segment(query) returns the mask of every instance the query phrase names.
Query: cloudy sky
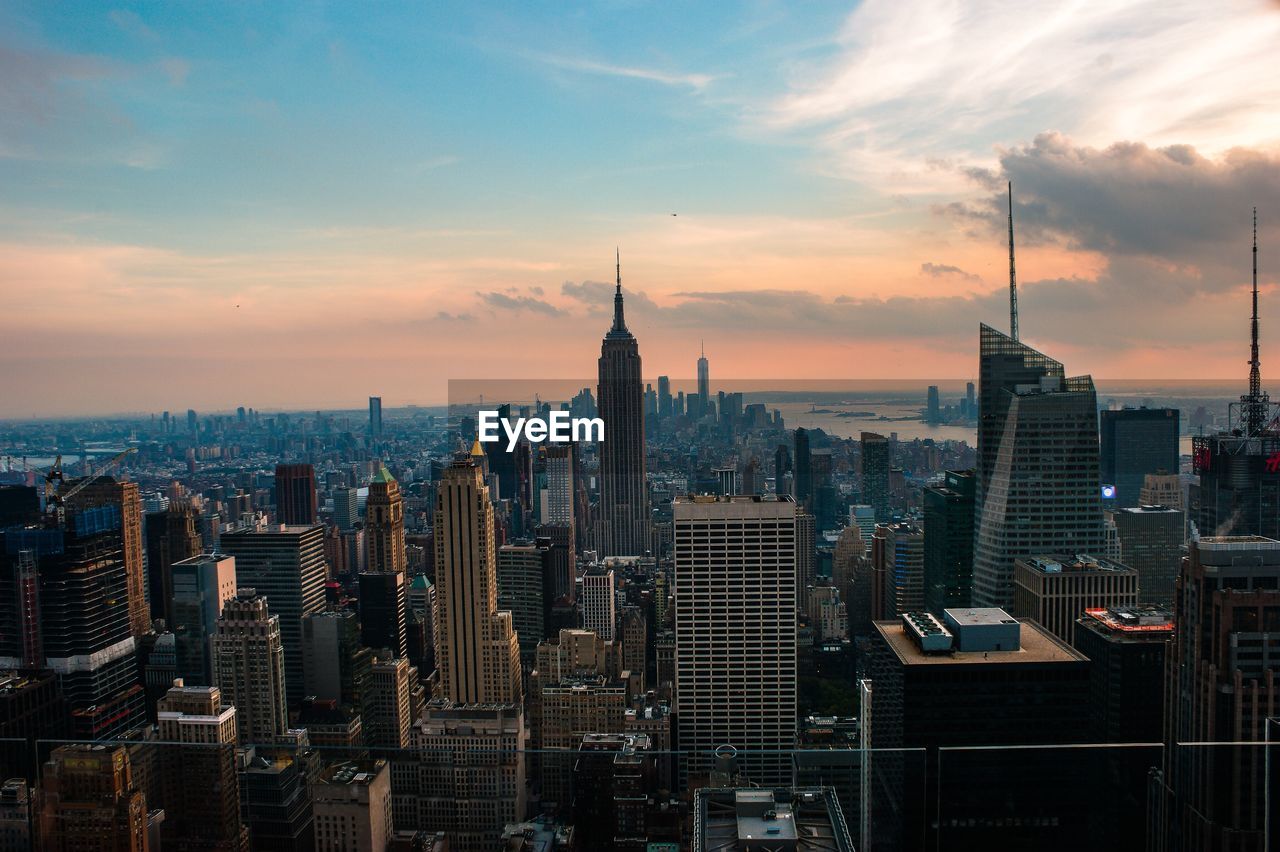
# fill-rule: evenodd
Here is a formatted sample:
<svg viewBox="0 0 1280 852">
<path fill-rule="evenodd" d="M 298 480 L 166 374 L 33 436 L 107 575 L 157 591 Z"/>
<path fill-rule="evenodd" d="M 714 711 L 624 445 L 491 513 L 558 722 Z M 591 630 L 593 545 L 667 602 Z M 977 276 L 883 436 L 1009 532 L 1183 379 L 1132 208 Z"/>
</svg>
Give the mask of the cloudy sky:
<svg viewBox="0 0 1280 852">
<path fill-rule="evenodd" d="M 1265 381 L 1280 374 L 1280 173 L 1280 1 L 1222 0 L 1212 6 L 1182 1 L 865 0 L 861 3 L 567 4 L 206 4 L 0 3 L 0 417 L 192 408 L 346 406 L 380 392 L 388 405 L 441 400 L 447 379 L 591 375 L 608 317 L 615 245 L 621 247 L 628 316 L 650 375 L 690 376 L 702 338 L 716 376 L 744 378 L 966 378 L 976 373 L 977 322 L 1008 325 L 1004 181 L 1014 181 L 1022 336 L 1079 372 L 1107 378 L 1245 378 L 1251 206 L 1259 206 Z"/>
</svg>

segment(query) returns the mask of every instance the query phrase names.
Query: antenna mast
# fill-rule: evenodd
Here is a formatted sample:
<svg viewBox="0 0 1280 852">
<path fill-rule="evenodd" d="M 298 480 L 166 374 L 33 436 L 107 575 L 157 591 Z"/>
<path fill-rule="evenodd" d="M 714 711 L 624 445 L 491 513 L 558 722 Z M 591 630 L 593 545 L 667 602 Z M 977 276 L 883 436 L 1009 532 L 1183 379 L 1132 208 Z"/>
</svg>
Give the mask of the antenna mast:
<svg viewBox="0 0 1280 852">
<path fill-rule="evenodd" d="M 1010 318 L 1011 337 L 1015 341 L 1019 340 L 1019 331 L 1017 297 L 1016 277 L 1015 268 L 1013 213 L 1012 202 L 1012 187 L 1011 180 L 1008 184 L 1008 229 L 1009 263 Z"/>
</svg>

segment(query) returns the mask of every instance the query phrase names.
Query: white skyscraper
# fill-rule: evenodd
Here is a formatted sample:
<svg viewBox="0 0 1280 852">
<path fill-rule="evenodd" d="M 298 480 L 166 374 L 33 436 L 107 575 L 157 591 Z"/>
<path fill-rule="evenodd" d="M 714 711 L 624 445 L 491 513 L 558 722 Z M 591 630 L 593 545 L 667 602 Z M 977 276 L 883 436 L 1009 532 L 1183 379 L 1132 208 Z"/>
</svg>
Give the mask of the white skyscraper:
<svg viewBox="0 0 1280 852">
<path fill-rule="evenodd" d="M 790 784 L 790 751 L 794 744 L 796 707 L 796 505 L 790 497 L 735 496 L 697 496 L 677 499 L 674 505 L 676 631 L 676 696 L 682 750 L 688 755 L 691 776 L 709 771 L 712 752 L 721 745 L 738 748 L 741 768 L 751 781 L 763 785 Z"/>
<path fill-rule="evenodd" d="M 592 567 L 583 577 L 583 625 L 585 629 L 595 632 L 604 641 L 614 641 L 617 621 L 616 613 L 615 572 L 611 569 L 600 567 Z"/>
</svg>

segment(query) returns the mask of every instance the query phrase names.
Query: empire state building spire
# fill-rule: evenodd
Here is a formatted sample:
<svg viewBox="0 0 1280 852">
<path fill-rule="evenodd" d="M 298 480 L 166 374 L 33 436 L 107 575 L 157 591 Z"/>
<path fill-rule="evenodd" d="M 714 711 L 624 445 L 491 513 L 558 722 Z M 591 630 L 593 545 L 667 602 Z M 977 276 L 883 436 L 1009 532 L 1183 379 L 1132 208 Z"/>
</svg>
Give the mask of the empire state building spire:
<svg viewBox="0 0 1280 852">
<path fill-rule="evenodd" d="M 626 337 L 631 336 L 624 321 L 624 307 L 621 286 L 620 263 L 620 251 L 616 255 L 616 290 L 614 298 L 614 315 L 613 324 L 608 337 Z"/>
</svg>

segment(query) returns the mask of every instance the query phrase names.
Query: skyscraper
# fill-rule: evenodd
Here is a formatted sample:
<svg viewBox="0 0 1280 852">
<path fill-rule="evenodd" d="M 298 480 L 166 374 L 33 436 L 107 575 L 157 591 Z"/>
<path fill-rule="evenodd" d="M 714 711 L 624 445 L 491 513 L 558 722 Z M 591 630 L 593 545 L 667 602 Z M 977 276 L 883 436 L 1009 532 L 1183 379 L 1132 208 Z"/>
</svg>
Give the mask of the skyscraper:
<svg viewBox="0 0 1280 852">
<path fill-rule="evenodd" d="M 89 852 L 148 852 L 147 802 L 140 786 L 135 780 L 128 748 L 121 745 L 74 744 L 59 746 L 53 750 L 43 774 L 44 796 L 40 834 L 43 848 Z"/>
<path fill-rule="evenodd" d="M 164 619 L 169 624 L 173 623 L 173 584 L 171 566 L 176 562 L 199 555 L 202 549 L 202 539 L 196 523 L 196 512 L 189 503 L 171 504 L 165 511 L 146 514 L 146 545 L 148 585 L 151 619 Z"/>
<path fill-rule="evenodd" d="M 604 423 L 604 438 L 599 447 L 600 463 L 600 504 L 595 545 L 601 556 L 623 555 L 638 556 L 648 552 L 650 516 L 646 477 L 643 390 L 638 342 L 625 325 L 619 263 L 615 296 L 613 325 L 604 338 L 598 366 L 599 413 Z"/>
<path fill-rule="evenodd" d="M 1018 618 L 1031 619 L 1068 644 L 1074 644 L 1076 622 L 1086 610 L 1136 606 L 1138 601 L 1138 573 L 1132 568 L 1104 558 L 1081 554 L 1020 557 L 1016 564 L 1013 615 Z"/>
<path fill-rule="evenodd" d="M 277 511 L 277 518 L 280 523 L 294 525 L 311 525 L 317 522 L 315 470 L 311 464 L 277 464 L 275 472 L 275 500 Z"/>
<path fill-rule="evenodd" d="M 1275 411 L 1268 394 L 1261 389 L 1258 329 L 1257 230 L 1255 209 L 1254 220 L 1252 308 L 1249 392 L 1229 408 L 1230 421 L 1226 430 L 1214 435 L 1196 436 L 1193 440 L 1193 472 L 1199 476 L 1199 485 L 1191 488 L 1189 517 L 1201 536 L 1259 536 L 1280 540 L 1280 433 L 1273 425 Z"/>
<path fill-rule="evenodd" d="M 511 612 L 497 610 L 497 579 L 493 508 L 479 468 L 469 456 L 454 461 L 439 482 L 434 526 L 437 616 L 434 627 L 440 696 L 457 703 L 518 703 L 522 696 L 518 638 L 513 627 Z"/>
<path fill-rule="evenodd" d="M 518 542 L 504 545 L 497 550 L 498 592 L 498 608 L 512 613 L 513 626 L 517 633 L 522 656 L 527 664 L 533 661 L 538 643 L 546 637 L 548 629 L 547 616 L 554 594 L 555 579 L 552 575 L 552 550 L 550 540 L 544 539 L 536 542 Z"/>
<path fill-rule="evenodd" d="M 1121 550 L 1121 561 L 1138 571 L 1140 602 L 1171 605 L 1175 596 L 1176 580 L 1180 566 L 1185 524 L 1183 512 L 1179 509 L 1161 506 L 1144 505 L 1117 510 L 1113 515 Z"/>
<path fill-rule="evenodd" d="M 936 424 L 940 422 L 941 418 L 939 388 L 935 385 L 929 385 L 927 393 L 927 403 L 925 415 L 925 422 L 928 424 Z"/>
<path fill-rule="evenodd" d="M 370 437 L 375 441 L 381 439 L 383 435 L 382 412 L 382 400 L 380 396 L 371 396 L 369 399 L 369 420 L 368 429 Z"/>
<path fill-rule="evenodd" d="M 892 619 L 905 614 L 919 612 L 925 608 L 925 557 L 925 533 L 913 523 L 877 524 L 873 538 L 872 547 L 873 574 L 876 580 L 872 603 L 874 618 Z M 874 599 L 877 589 L 879 600 Z"/>
<path fill-rule="evenodd" d="M 890 483 L 891 449 L 889 439 L 877 433 L 863 432 L 861 436 L 862 468 L 862 502 L 870 505 L 874 508 L 876 521 L 884 523 L 891 519 L 890 500 Z"/>
<path fill-rule="evenodd" d="M 238 715 L 236 726 L 240 744 L 272 745 L 288 731 L 288 716 L 286 706 L 286 673 L 279 615 L 269 613 L 267 600 L 250 587 L 240 586 L 236 596 L 225 603 L 213 642 L 213 656 L 217 687 L 226 703 L 235 707 Z"/>
<path fill-rule="evenodd" d="M 710 398 L 709 375 L 709 362 L 705 355 L 705 346 L 703 345 L 697 363 L 697 390 L 699 401 L 699 409 L 695 415 L 695 419 L 699 419 L 707 413 Z"/>
<path fill-rule="evenodd" d="M 368 552 L 367 567 L 368 572 L 389 572 L 404 573 L 405 567 L 404 513 L 403 500 L 398 483 L 383 464 L 379 464 L 379 469 L 370 482 L 366 504 L 365 527 L 365 539 Z"/>
<path fill-rule="evenodd" d="M 179 679 L 158 704 L 159 739 L 164 743 L 159 754 L 165 794 L 163 800 L 165 819 L 162 825 L 166 848 L 215 852 L 239 852 L 248 848 L 248 834 L 240 819 L 240 798 L 236 774 L 235 749 L 237 741 L 237 708 L 223 702 L 220 690 L 212 686 L 187 686 Z"/>
<path fill-rule="evenodd" d="M 361 628 L 361 642 L 365 647 L 376 650 L 386 648 L 398 657 L 407 657 L 407 578 L 403 572 L 366 572 L 358 575 Z"/>
<path fill-rule="evenodd" d="M 74 507 L 66 510 L 65 522 L 56 526 L 5 529 L 0 560 L 18 583 L 3 592 L 6 605 L 16 598 L 19 605 L 5 614 L 17 623 L 0 637 L 0 645 L 16 663 L 55 669 L 70 709 L 72 735 L 80 739 L 106 739 L 116 737 L 145 722 L 144 690 L 140 681 L 129 617 L 127 582 L 119 505 L 111 501 L 92 507 Z M 38 593 L 29 597 L 27 593 L 38 588 Z"/>
<path fill-rule="evenodd" d="M 604 566 L 593 566 L 583 576 L 582 604 L 584 628 L 594 632 L 604 641 L 614 641 L 617 623 L 615 581 L 615 574 L 613 570 Z"/>
<path fill-rule="evenodd" d="M 811 447 L 808 431 L 801 427 L 796 429 L 794 435 L 794 495 L 796 504 L 800 506 L 806 506 L 810 505 L 813 487 Z"/>
<path fill-rule="evenodd" d="M 221 550 L 236 558 L 237 587 L 254 589 L 265 598 L 271 613 L 279 616 L 280 630 L 283 643 L 287 676 L 288 699 L 292 704 L 302 701 L 305 680 L 303 665 L 302 617 L 324 608 L 324 585 L 326 581 L 326 564 L 324 558 L 324 528 L 320 526 L 260 525 L 222 534 Z"/>
<path fill-rule="evenodd" d="M 173 583 L 173 623 L 169 626 L 175 637 L 177 675 L 190 687 L 211 685 L 213 681 L 211 642 L 225 603 L 235 596 L 237 588 L 234 557 L 204 554 L 174 563 L 171 570 Z"/>
<path fill-rule="evenodd" d="M 340 762 L 326 768 L 312 787 L 315 828 L 316 852 L 379 852 L 386 849 L 393 833 L 390 775 L 388 763 L 380 759 L 371 761 Z"/>
<path fill-rule="evenodd" d="M 1175 608 L 1176 634 L 1165 677 L 1169 690 L 1165 785 L 1174 795 L 1174 817 L 1186 848 L 1262 851 L 1267 811 L 1264 753 L 1259 746 L 1227 745 L 1234 743 L 1259 743 L 1268 740 L 1266 719 L 1280 703 L 1280 679 L 1276 679 L 1277 615 L 1280 610 L 1280 541 L 1254 536 L 1205 537 L 1188 543 L 1188 554 L 1183 562 Z M 1202 742 L 1224 744 L 1211 747 L 1187 747 L 1180 744 Z"/>
<path fill-rule="evenodd" d="M 545 444 L 541 451 L 545 462 L 546 484 L 545 502 L 542 517 L 544 524 L 561 525 L 574 525 L 574 456 L 573 447 L 569 445 Z"/>
<path fill-rule="evenodd" d="M 690 775 L 704 775 L 711 770 L 710 756 L 719 746 L 730 745 L 743 752 L 743 767 L 749 779 L 762 785 L 785 784 L 790 777 L 789 750 L 794 746 L 796 711 L 796 505 L 790 498 L 692 496 L 673 503 L 675 550 L 676 648 L 676 697 L 681 749 L 688 757 Z"/>
<path fill-rule="evenodd" d="M 975 510 L 975 477 L 973 471 L 946 471 L 943 484 L 924 488 L 923 494 L 924 514 L 924 607 L 940 618 L 945 608 L 967 607 L 972 603 L 973 529 Z"/>
<path fill-rule="evenodd" d="M 1063 378 L 1061 365 L 986 325 L 981 326 L 983 407 L 979 431 L 978 515 L 975 533 L 974 601 L 977 606 L 1012 606 L 1014 562 L 1019 558 L 1044 553 L 1107 553 L 1106 531 L 1103 520 L 1099 481 L 1096 393 L 1090 377 Z"/>
<path fill-rule="evenodd" d="M 1170 408 L 1150 409 L 1144 407 L 1102 411 L 1100 415 L 1101 463 L 1101 484 L 1115 486 L 1115 507 L 1140 506 L 1140 496 L 1145 476 L 1149 474 L 1176 474 L 1179 469 L 1180 414 L 1178 409 Z"/>
<path fill-rule="evenodd" d="M 89 507 L 111 503 L 119 508 L 121 520 L 121 532 L 128 601 L 130 629 L 135 638 L 150 632 L 151 620 L 146 598 L 146 584 L 144 568 L 142 505 L 137 482 L 118 481 L 109 476 L 103 476 L 84 487 L 68 504 Z M 75 481 L 68 483 L 68 489 L 75 486 Z"/>
</svg>

